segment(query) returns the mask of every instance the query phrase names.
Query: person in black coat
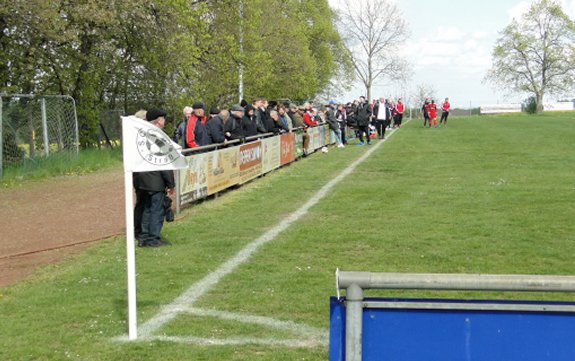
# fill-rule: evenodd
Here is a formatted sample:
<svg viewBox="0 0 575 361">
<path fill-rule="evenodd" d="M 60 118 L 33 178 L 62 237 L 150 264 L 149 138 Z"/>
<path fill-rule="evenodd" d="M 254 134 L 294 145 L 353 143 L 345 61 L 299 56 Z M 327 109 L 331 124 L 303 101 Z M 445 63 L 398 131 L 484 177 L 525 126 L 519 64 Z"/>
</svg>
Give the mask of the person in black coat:
<svg viewBox="0 0 575 361">
<path fill-rule="evenodd" d="M 230 116 L 228 120 L 225 125 L 225 135 L 227 140 L 245 139 L 244 133 L 242 127 L 242 122 L 244 115 L 244 109 L 241 105 L 237 104 L 232 106 Z"/>
<path fill-rule="evenodd" d="M 224 119 L 221 117 L 219 108 L 214 107 L 210 111 L 210 116 L 206 123 L 206 129 L 210 139 L 210 144 L 217 144 L 225 142 Z"/>
<path fill-rule="evenodd" d="M 258 134 L 258 130 L 254 113 L 254 107 L 251 105 L 246 105 L 243 118 L 242 116 L 242 129 L 244 137 L 249 137 L 254 136 Z"/>
<path fill-rule="evenodd" d="M 139 247 L 157 247 L 169 244 L 169 243 L 161 239 L 160 235 L 165 217 L 164 199 L 167 193 L 172 195 L 175 185 L 173 171 L 151 171 L 149 172 L 138 172 L 133 174 L 133 181 L 136 192 L 137 202 L 135 212 L 137 215 L 141 211 L 141 221 L 135 227 L 140 227 L 137 237 Z M 159 128 L 162 129 L 165 123 L 165 112 L 157 109 L 150 109 L 146 115 L 146 119 Z"/>
<path fill-rule="evenodd" d="M 361 96 L 355 112 L 357 122 L 359 141 L 360 139 L 359 145 L 364 145 L 363 135 L 366 134 L 366 140 L 367 144 L 371 144 L 370 137 L 370 131 L 369 126 L 370 118 L 372 114 L 370 106 L 365 97 Z"/>
</svg>

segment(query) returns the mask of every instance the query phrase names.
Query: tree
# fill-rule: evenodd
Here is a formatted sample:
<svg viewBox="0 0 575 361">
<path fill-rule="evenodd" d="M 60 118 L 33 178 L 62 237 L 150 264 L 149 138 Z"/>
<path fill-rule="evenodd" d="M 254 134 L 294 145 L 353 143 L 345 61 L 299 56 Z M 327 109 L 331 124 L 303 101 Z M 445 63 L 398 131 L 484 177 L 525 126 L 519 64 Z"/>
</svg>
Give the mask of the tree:
<svg viewBox="0 0 575 361">
<path fill-rule="evenodd" d="M 311 99 L 328 85 L 340 66 L 342 41 L 333 22 L 334 15 L 326 0 L 242 0 L 243 9 L 241 13 L 237 0 L 176 0 L 155 1 L 143 0 L 94 0 L 72 1 L 19 0 L 6 2 L 0 9 L 0 92 L 32 94 L 68 94 L 76 99 L 82 147 L 90 147 L 96 145 L 100 114 L 108 110 L 122 110 L 126 115 L 142 108 L 162 107 L 172 116 L 179 118 L 183 106 L 200 99 L 209 105 L 228 106 L 238 101 L 239 68 L 243 70 L 245 94 L 248 100 L 255 96 L 265 96 L 269 98 L 289 98 L 296 101 Z"/>
<path fill-rule="evenodd" d="M 546 94 L 556 94 L 572 89 L 575 77 L 575 24 L 563 11 L 559 2 L 551 0 L 541 0 L 532 4 L 528 12 L 519 20 L 514 19 L 502 32 L 493 51 L 493 64 L 487 75 L 485 80 L 512 92 L 529 94 L 535 98 L 537 113 L 543 112 L 543 99 Z"/>
<path fill-rule="evenodd" d="M 371 88 L 375 81 L 381 78 L 386 78 L 390 80 L 402 80 L 409 76 L 409 66 L 406 60 L 398 56 L 398 51 L 408 37 L 408 28 L 401 12 L 395 4 L 389 0 L 368 0 L 359 2 L 348 0 L 344 1 L 344 13 L 340 17 L 341 24 L 340 28 L 345 36 L 344 40 L 351 57 L 355 72 L 365 87 L 368 99 L 371 99 Z"/>
<path fill-rule="evenodd" d="M 436 90 L 432 85 L 428 84 L 418 84 L 413 95 L 413 98 L 415 102 L 413 105 L 416 110 L 418 115 L 421 114 L 422 106 L 426 99 L 427 100 L 437 99 L 436 94 Z"/>
</svg>

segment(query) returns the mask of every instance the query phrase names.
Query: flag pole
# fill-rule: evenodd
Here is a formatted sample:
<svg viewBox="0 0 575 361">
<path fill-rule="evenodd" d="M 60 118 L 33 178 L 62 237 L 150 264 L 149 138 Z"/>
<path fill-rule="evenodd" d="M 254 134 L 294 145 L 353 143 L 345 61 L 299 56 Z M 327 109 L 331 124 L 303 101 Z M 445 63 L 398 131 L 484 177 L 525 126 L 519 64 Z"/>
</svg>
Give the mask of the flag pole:
<svg viewBox="0 0 575 361">
<path fill-rule="evenodd" d="M 127 264 L 127 276 L 128 298 L 128 332 L 129 340 L 133 340 L 137 339 L 137 323 L 136 300 L 136 276 L 135 253 L 134 218 L 132 179 L 132 171 L 125 171 L 124 174 L 125 190 L 126 236 Z"/>
</svg>

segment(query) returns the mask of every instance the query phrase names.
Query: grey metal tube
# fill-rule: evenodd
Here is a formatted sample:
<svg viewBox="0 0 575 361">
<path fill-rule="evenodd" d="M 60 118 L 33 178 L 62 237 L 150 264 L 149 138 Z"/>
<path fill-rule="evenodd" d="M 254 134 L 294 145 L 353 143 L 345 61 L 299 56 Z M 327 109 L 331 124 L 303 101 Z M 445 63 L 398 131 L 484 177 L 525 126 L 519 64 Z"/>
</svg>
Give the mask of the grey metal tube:
<svg viewBox="0 0 575 361">
<path fill-rule="evenodd" d="M 45 98 L 41 98 L 41 116 L 43 135 L 44 150 L 45 156 L 49 156 L 49 139 L 48 130 L 47 119 L 46 104 L 46 100 Z"/>
<path fill-rule="evenodd" d="M 363 289 L 356 284 L 352 284 L 347 287 L 346 296 L 346 332 L 345 343 L 346 347 L 345 356 L 346 361 L 362 361 L 362 328 L 363 306 Z"/>
<path fill-rule="evenodd" d="M 423 289 L 446 290 L 479 290 L 512 291 L 555 292 L 575 292 L 575 276 L 553 276 L 519 275 L 455 274 L 411 274 L 389 273 L 351 272 L 339 271 L 338 286 L 343 289 L 355 284 L 363 289 Z"/>
</svg>

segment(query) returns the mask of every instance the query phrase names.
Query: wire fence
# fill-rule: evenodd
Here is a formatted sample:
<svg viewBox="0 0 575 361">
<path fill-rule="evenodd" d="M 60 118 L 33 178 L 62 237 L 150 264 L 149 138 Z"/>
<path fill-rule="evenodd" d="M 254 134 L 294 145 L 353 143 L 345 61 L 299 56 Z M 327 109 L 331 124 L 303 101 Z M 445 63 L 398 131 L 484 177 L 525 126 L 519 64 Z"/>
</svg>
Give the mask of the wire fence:
<svg viewBox="0 0 575 361">
<path fill-rule="evenodd" d="M 40 96 L 25 94 L 0 94 L 0 177 L 2 177 L 5 167 L 22 164 L 25 160 L 33 160 L 39 157 L 47 157 L 54 153 L 66 151 L 79 152 L 79 134 L 75 102 L 72 97 L 64 95 L 56 95 Z"/>
</svg>

